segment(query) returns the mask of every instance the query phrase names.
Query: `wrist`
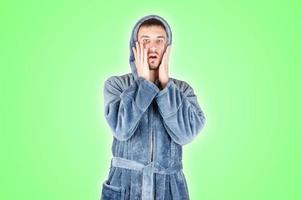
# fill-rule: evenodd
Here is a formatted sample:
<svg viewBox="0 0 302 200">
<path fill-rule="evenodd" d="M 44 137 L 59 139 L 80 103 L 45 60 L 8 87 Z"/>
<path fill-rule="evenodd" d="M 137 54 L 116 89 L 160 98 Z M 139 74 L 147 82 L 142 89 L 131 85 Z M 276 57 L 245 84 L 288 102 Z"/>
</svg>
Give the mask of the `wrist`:
<svg viewBox="0 0 302 200">
<path fill-rule="evenodd" d="M 168 82 L 161 82 L 161 90 L 162 90 L 166 87 L 167 83 Z"/>
</svg>

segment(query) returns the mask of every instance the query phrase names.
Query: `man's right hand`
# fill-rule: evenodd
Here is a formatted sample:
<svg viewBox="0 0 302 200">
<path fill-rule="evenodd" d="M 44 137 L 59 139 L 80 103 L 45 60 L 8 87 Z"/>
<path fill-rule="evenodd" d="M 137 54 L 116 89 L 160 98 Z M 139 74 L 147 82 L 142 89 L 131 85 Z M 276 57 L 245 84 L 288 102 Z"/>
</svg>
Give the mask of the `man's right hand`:
<svg viewBox="0 0 302 200">
<path fill-rule="evenodd" d="M 145 49 L 141 43 L 136 42 L 136 48 L 134 47 L 132 47 L 133 53 L 134 53 L 136 69 L 137 69 L 138 76 L 145 78 L 145 79 L 150 81 L 150 74 L 148 60 L 147 53 L 147 49 Z"/>
</svg>

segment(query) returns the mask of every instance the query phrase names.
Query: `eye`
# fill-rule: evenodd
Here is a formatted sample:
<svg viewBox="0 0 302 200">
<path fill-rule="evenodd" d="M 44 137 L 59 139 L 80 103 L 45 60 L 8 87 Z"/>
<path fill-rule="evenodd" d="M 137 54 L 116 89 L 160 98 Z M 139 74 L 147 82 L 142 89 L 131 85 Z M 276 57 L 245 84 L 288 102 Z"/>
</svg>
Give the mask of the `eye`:
<svg viewBox="0 0 302 200">
<path fill-rule="evenodd" d="M 149 42 L 149 39 L 143 39 L 143 43 L 145 44 Z"/>
<path fill-rule="evenodd" d="M 163 40 L 157 40 L 156 43 L 158 44 L 162 44 L 163 42 Z"/>
</svg>

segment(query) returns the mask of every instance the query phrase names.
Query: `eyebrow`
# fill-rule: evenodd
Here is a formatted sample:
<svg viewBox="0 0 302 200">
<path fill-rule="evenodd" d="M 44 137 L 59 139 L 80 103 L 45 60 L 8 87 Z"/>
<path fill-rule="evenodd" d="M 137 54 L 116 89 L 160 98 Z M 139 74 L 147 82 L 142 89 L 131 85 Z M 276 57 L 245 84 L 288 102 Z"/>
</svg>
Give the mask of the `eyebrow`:
<svg viewBox="0 0 302 200">
<path fill-rule="evenodd" d="M 141 38 L 146 37 L 147 38 L 151 38 L 147 35 L 142 35 Z M 165 37 L 163 36 L 157 36 L 157 38 L 164 38 L 165 40 Z"/>
</svg>

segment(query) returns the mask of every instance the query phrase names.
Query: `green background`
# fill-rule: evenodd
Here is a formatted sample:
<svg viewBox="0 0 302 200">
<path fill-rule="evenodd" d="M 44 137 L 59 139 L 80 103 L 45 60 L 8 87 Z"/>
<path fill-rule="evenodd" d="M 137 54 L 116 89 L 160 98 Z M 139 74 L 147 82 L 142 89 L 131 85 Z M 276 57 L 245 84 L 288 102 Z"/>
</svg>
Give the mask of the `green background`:
<svg viewBox="0 0 302 200">
<path fill-rule="evenodd" d="M 301 182 L 302 175 L 301 148 L 301 84 L 301 3 L 297 1 L 177 1 L 77 1 L 73 0 L 25 1 L 1 1 L 0 9 L 1 31 L 0 35 L 1 93 L 1 142 L 0 199 L 7 200 L 15 199 L 46 200 L 94 200 L 100 197 L 101 185 L 108 175 L 111 156 L 112 135 L 103 115 L 103 84 L 105 79 L 112 75 L 120 75 L 130 72 L 129 57 L 129 40 L 132 28 L 137 20 L 146 14 L 158 14 L 165 18 L 171 26 L 173 33 L 173 43 L 171 51 L 170 76 L 186 81 L 193 87 L 207 119 L 205 127 L 194 141 L 184 147 L 183 162 L 191 199 L 196 200 L 269 200 L 302 199 Z"/>
</svg>

